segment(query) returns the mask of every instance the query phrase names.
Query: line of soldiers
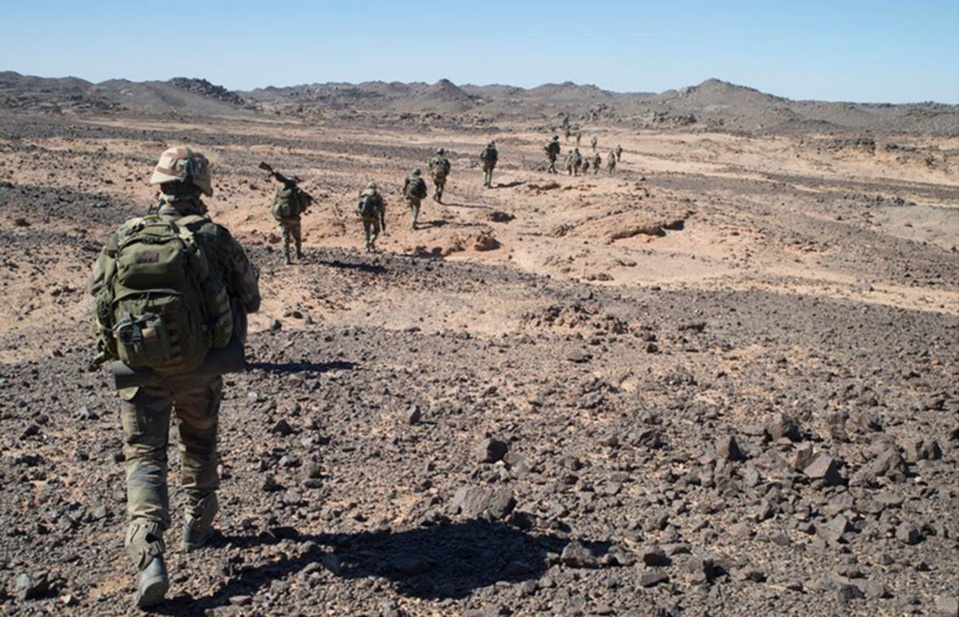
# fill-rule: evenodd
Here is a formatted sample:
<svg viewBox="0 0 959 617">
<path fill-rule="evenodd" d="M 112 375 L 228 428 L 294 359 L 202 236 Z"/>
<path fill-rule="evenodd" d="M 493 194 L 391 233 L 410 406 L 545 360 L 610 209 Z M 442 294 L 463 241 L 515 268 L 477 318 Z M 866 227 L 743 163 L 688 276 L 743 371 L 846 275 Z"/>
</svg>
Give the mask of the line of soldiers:
<svg viewBox="0 0 959 617">
<path fill-rule="evenodd" d="M 271 171 L 271 174 L 284 182 L 284 188 L 278 192 L 274 204 L 274 215 L 283 232 L 284 252 L 287 264 L 291 263 L 290 243 L 295 245 L 297 259 L 302 259 L 300 219 L 314 199 L 296 187 L 296 183 Z M 385 201 L 375 182 L 371 181 L 359 192 L 355 209 L 356 216 L 362 221 L 364 230 L 364 245 L 367 252 L 374 252 L 379 235 L 386 232 Z M 410 210 L 412 230 L 418 229 L 422 201 L 429 193 L 421 168 L 416 166 L 404 180 L 401 193 Z M 598 174 L 602 164 L 602 157 L 596 149 L 598 141 L 594 135 L 590 141 L 594 154 L 590 157 L 583 157 L 577 146 L 566 155 L 565 164 L 568 175 L 587 174 L 591 166 L 594 174 Z M 429 170 L 434 188 L 432 199 L 441 204 L 451 165 L 444 148 L 439 147 L 429 162 Z M 498 161 L 498 151 L 494 140 L 490 140 L 479 155 L 484 175 L 484 188 L 492 188 L 492 176 Z M 556 162 L 561 152 L 561 147 L 558 135 L 554 135 L 544 148 L 549 162 L 547 173 L 557 173 Z M 290 192 L 291 186 L 295 205 L 287 209 L 290 213 L 283 216 L 278 215 L 277 205 L 284 191 Z M 612 175 L 622 155 L 622 147 L 618 145 L 608 154 L 606 161 L 607 172 Z"/>
<path fill-rule="evenodd" d="M 602 157 L 596 150 L 598 139 L 594 136 L 590 142 L 594 151 L 593 157 L 583 157 L 577 146 L 567 153 L 565 160 L 566 169 L 569 175 L 578 176 L 581 170 L 585 175 L 592 165 L 594 175 L 599 173 L 602 163 Z M 558 135 L 554 135 L 544 148 L 549 164 L 547 168 L 547 173 L 557 173 L 556 162 L 561 152 L 561 148 Z M 612 174 L 622 154 L 622 147 L 618 145 L 607 157 L 607 172 Z"/>
</svg>

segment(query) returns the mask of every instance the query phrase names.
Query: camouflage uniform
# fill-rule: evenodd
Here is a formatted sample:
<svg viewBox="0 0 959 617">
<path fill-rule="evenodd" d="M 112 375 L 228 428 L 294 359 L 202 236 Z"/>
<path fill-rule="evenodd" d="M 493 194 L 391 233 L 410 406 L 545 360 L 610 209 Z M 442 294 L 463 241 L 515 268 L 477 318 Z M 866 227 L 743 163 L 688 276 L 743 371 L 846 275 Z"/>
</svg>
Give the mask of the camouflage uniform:
<svg viewBox="0 0 959 617">
<path fill-rule="evenodd" d="M 450 162 L 445 156 L 445 149 L 438 148 L 434 157 L 429 161 L 429 167 L 433 183 L 435 188 L 433 198 L 436 202 L 441 203 L 443 193 L 447 177 L 450 171 Z"/>
<path fill-rule="evenodd" d="M 594 152 L 595 152 L 597 148 L 598 140 L 596 136 L 591 137 L 591 147 Z"/>
<path fill-rule="evenodd" d="M 615 151 L 611 151 L 607 158 L 607 169 L 610 175 L 614 172 L 617 163 L 617 159 Z"/>
<path fill-rule="evenodd" d="M 212 534 L 212 521 L 218 509 L 216 491 L 218 487 L 217 456 L 218 415 L 222 394 L 222 377 L 186 374 L 163 378 L 163 383 L 120 389 L 120 415 L 124 436 L 124 451 L 127 486 L 127 509 L 130 522 L 125 543 L 129 554 L 140 573 L 140 585 L 136 599 L 142 608 L 162 601 L 169 584 L 162 556 L 165 550 L 163 534 L 171 525 L 167 479 L 167 452 L 171 414 L 176 416 L 181 456 L 181 484 L 187 495 L 182 544 L 188 550 L 202 546 Z M 248 312 L 257 312 L 260 303 L 257 276 L 243 249 L 226 229 L 204 216 L 187 223 L 213 270 L 219 272 L 227 292 Z M 184 182 L 170 180 L 187 157 L 206 165 L 206 160 L 184 148 L 171 148 L 160 161 L 151 183 L 160 185 L 164 194 L 158 214 L 161 218 L 176 221 L 188 215 L 206 215 L 206 209 L 198 193 L 213 195 L 208 176 L 191 195 L 183 190 Z M 95 296 L 109 283 L 108 273 L 114 272 L 119 240 L 119 231 L 108 239 L 90 273 L 87 289 Z"/>
<path fill-rule="evenodd" d="M 614 150 L 614 153 L 618 162 L 621 162 L 623 149 L 620 145 L 617 145 Z"/>
<path fill-rule="evenodd" d="M 375 243 L 381 231 L 385 231 L 386 227 L 385 218 L 385 204 L 381 194 L 378 191 L 375 183 L 370 182 L 364 190 L 360 192 L 356 210 L 356 214 L 363 221 L 365 240 L 365 247 L 368 252 L 372 252 L 376 250 Z M 363 206 L 367 199 L 371 200 L 374 210 L 372 214 L 368 215 L 363 215 Z"/>
<path fill-rule="evenodd" d="M 411 211 L 412 229 L 416 229 L 421 206 L 421 199 L 425 196 L 425 192 L 420 195 L 415 194 L 415 189 L 421 185 L 425 188 L 425 182 L 421 176 L 421 170 L 418 168 L 414 168 L 410 176 L 405 179 L 402 191 Z"/>
<path fill-rule="evenodd" d="M 547 170 L 550 173 L 558 173 L 555 166 L 557 158 L 560 153 L 561 149 L 558 136 L 554 135 L 551 141 L 547 143 L 544 149 L 549 160 L 549 166 Z"/>
<path fill-rule="evenodd" d="M 570 151 L 566 158 L 566 168 L 569 175 L 578 175 L 579 172 L 582 166 L 583 160 L 578 148 L 574 148 L 574 150 Z"/>
<path fill-rule="evenodd" d="M 592 158 L 592 163 L 593 167 L 594 175 L 598 174 L 602 163 L 602 157 L 597 151 Z"/>
<path fill-rule="evenodd" d="M 481 153 L 480 156 L 484 173 L 484 186 L 491 189 L 493 171 L 498 161 L 498 152 L 495 145 L 495 141 L 490 141 Z"/>
<path fill-rule="evenodd" d="M 285 264 L 292 264 L 290 248 L 291 240 L 294 245 L 297 259 L 303 259 L 302 246 L 301 217 L 310 205 L 309 200 L 299 188 L 294 186 L 285 188 L 280 190 L 292 190 L 295 210 L 290 216 L 280 216 L 274 209 L 274 218 L 281 227 L 284 247 Z"/>
</svg>

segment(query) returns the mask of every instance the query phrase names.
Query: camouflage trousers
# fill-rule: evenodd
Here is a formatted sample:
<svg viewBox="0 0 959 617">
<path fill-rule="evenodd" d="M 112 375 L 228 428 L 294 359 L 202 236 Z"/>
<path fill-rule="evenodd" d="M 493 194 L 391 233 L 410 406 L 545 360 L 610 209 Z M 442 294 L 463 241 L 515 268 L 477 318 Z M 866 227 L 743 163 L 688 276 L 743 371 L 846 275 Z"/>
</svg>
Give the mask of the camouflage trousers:
<svg viewBox="0 0 959 617">
<path fill-rule="evenodd" d="M 555 168 L 556 162 L 556 157 L 550 155 L 549 160 L 549 165 L 547 171 L 549 173 L 557 173 L 556 166 Z"/>
<path fill-rule="evenodd" d="M 379 216 L 373 216 L 375 217 L 362 218 L 364 228 L 365 242 L 365 247 L 368 252 L 375 250 L 375 243 L 381 230 L 381 224 Z"/>
<path fill-rule="evenodd" d="M 434 192 L 433 199 L 437 202 L 441 202 L 446 182 L 446 176 L 439 175 L 433 175 L 432 179 L 434 184 Z"/>
<path fill-rule="evenodd" d="M 124 435 L 124 447 L 127 493 L 127 510 L 132 526 L 151 526 L 160 534 L 171 526 L 167 478 L 169 433 L 172 415 L 176 419 L 181 457 L 181 484 L 188 495 L 188 517 L 192 514 L 189 510 L 219 487 L 217 447 L 218 417 L 222 394 L 222 377 L 215 376 L 198 378 L 185 377 L 171 380 L 166 388 L 142 387 L 121 391 L 120 412 Z"/>
<path fill-rule="evenodd" d="M 302 258 L 301 237 L 301 222 L 297 219 L 291 219 L 289 220 L 284 220 L 280 223 L 282 228 L 284 247 L 284 254 L 288 264 L 291 260 L 290 247 L 291 239 L 295 247 L 297 258 Z"/>
<path fill-rule="evenodd" d="M 493 172 L 495 165 L 484 164 L 483 168 L 484 172 L 484 187 L 491 188 L 492 184 L 492 180 Z"/>
<path fill-rule="evenodd" d="M 413 230 L 417 227 L 418 221 L 418 217 L 420 212 L 421 204 L 421 199 L 416 197 L 408 196 L 407 195 L 406 200 L 409 206 L 411 214 L 412 226 Z"/>
</svg>

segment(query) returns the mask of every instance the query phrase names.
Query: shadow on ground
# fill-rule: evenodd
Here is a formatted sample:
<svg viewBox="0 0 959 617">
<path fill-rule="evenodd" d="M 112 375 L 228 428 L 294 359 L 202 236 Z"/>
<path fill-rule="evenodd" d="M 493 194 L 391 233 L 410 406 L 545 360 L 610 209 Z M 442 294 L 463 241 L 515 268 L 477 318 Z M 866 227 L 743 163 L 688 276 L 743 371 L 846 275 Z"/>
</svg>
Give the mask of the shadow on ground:
<svg viewBox="0 0 959 617">
<path fill-rule="evenodd" d="M 561 553 L 570 540 L 557 536 L 531 533 L 497 522 L 472 520 L 464 522 L 426 527 L 403 531 L 376 531 L 353 534 L 333 534 L 303 535 L 289 527 L 282 527 L 254 536 L 223 536 L 215 543 L 243 548 L 287 541 L 297 542 L 303 551 L 275 562 L 255 565 L 238 565 L 223 585 L 206 598 L 175 597 L 158 610 L 163 614 L 178 615 L 203 611 L 227 604 L 230 597 L 254 595 L 274 582 L 294 576 L 315 563 L 341 579 L 379 578 L 389 580 L 399 594 L 427 600 L 460 599 L 470 596 L 475 590 L 501 582 L 517 582 L 540 579 L 548 567 L 547 553 Z M 606 553 L 611 545 L 607 542 L 582 543 L 598 558 Z"/>
</svg>

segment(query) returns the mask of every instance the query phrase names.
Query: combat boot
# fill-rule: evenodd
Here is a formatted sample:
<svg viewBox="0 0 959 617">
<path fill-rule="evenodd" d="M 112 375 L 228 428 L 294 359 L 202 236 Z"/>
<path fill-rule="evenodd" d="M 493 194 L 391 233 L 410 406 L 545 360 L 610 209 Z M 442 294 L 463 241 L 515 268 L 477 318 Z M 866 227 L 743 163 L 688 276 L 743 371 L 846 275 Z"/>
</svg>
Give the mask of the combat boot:
<svg viewBox="0 0 959 617">
<path fill-rule="evenodd" d="M 218 503 L 216 493 L 211 493 L 198 500 L 191 499 L 192 503 L 188 505 L 183 526 L 183 534 L 181 546 L 186 551 L 196 550 L 206 545 L 214 533 L 213 520 L 218 510 Z"/>
<path fill-rule="evenodd" d="M 135 597 L 135 601 L 138 607 L 143 609 L 155 606 L 162 603 L 169 588 L 169 579 L 164 560 L 163 555 L 159 554 L 154 556 L 147 566 L 140 572 Z"/>
<path fill-rule="evenodd" d="M 154 606 L 163 601 L 165 595 L 169 588 L 169 581 L 163 557 L 165 546 L 162 536 L 162 528 L 160 524 L 155 522 L 138 522 L 130 523 L 127 533 L 125 544 L 128 552 L 139 572 L 137 587 L 134 599 L 138 607 L 143 608 Z"/>
</svg>

